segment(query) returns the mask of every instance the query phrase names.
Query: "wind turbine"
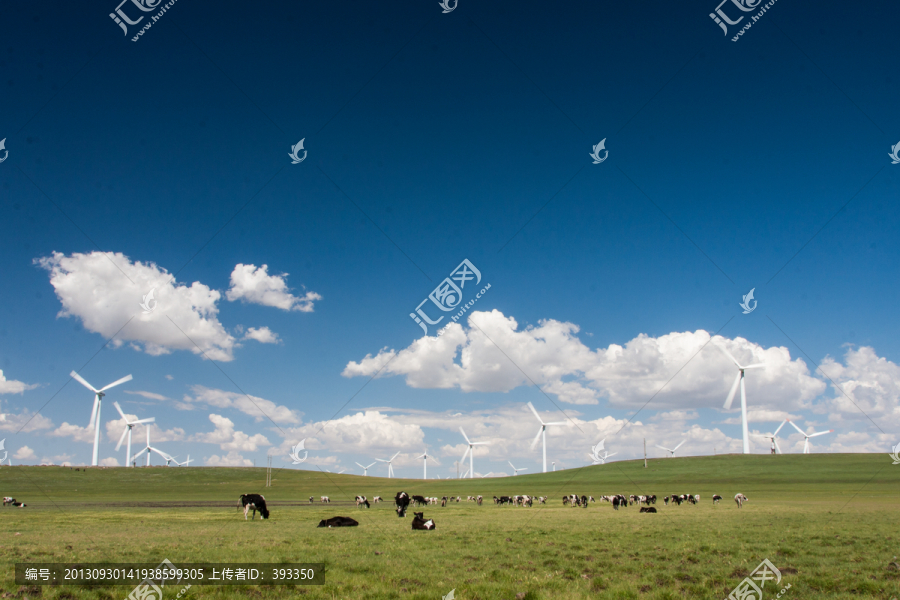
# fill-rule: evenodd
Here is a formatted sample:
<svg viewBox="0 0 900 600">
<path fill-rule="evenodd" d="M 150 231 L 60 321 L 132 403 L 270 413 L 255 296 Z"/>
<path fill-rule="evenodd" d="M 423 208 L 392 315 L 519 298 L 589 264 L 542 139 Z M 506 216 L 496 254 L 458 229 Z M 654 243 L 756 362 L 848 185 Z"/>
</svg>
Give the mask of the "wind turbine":
<svg viewBox="0 0 900 600">
<path fill-rule="evenodd" d="M 400 454 L 399 450 L 395 455 L 388 460 L 378 459 L 377 458 L 374 460 L 387 463 L 388 467 L 388 478 L 392 478 L 393 474 L 392 461 Z"/>
<path fill-rule="evenodd" d="M 809 454 L 810 446 L 810 438 L 834 432 L 834 429 L 830 430 L 811 434 L 806 434 L 798 427 L 792 421 L 788 420 L 788 421 L 799 433 L 805 437 L 805 441 L 803 453 L 805 454 Z"/>
<path fill-rule="evenodd" d="M 665 450 L 670 453 L 673 458 L 675 454 L 675 453 L 680 446 L 684 444 L 687 440 L 685 439 L 672 449 L 671 449 L 658 445 L 655 446 L 659 448 Z"/>
<path fill-rule="evenodd" d="M 469 471 L 468 469 L 469 478 L 473 478 L 474 474 L 474 446 L 479 445 L 489 445 L 491 442 L 471 442 L 465 433 L 461 426 L 459 429 L 468 444 L 468 447 L 461 460 L 463 463 L 468 453 L 470 460 Z M 464 474 L 463 478 L 465 478 Z"/>
<path fill-rule="evenodd" d="M 88 428 L 94 428 L 94 442 L 92 460 L 92 466 L 98 466 L 99 436 L 100 438 L 100 416 L 102 399 L 105 395 L 104 391 L 123 383 L 132 380 L 132 375 L 128 375 L 98 390 L 91 385 L 76 372 L 73 370 L 69 375 L 78 381 L 87 388 L 94 392 L 95 398 L 93 406 L 91 419 Z"/>
<path fill-rule="evenodd" d="M 189 463 L 193 461 L 190 458 L 189 454 L 188 453 L 186 461 L 179 463 L 176 460 L 176 464 L 179 466 L 189 466 Z"/>
<path fill-rule="evenodd" d="M 155 452 L 167 461 L 167 467 L 170 460 L 174 460 L 172 457 L 158 449 L 151 446 L 150 439 L 150 428 L 146 426 L 147 440 L 147 446 L 132 457 L 135 461 L 142 454 L 147 453 L 146 466 L 150 467 L 150 453 Z"/>
<path fill-rule="evenodd" d="M 789 420 L 784 420 L 780 425 L 773 434 L 757 434 L 757 437 L 762 437 L 771 440 L 775 448 L 777 454 L 783 454 L 778 444 L 776 438 L 778 433 L 781 429 Z"/>
<path fill-rule="evenodd" d="M 509 461 L 508 462 L 513 469 L 514 471 L 514 476 L 519 474 L 517 473 L 520 471 L 528 470 L 526 469 L 528 468 L 518 468 L 520 469 L 515 468 L 513 464 Z"/>
<path fill-rule="evenodd" d="M 423 479 L 427 479 L 427 452 L 422 453 L 424 454 L 414 458 L 423 458 Z"/>
<path fill-rule="evenodd" d="M 364 466 L 357 462 L 356 463 L 357 465 L 364 470 L 364 476 L 367 476 L 367 469 L 370 468 L 376 464 L 375 462 L 367 466 Z"/>
<path fill-rule="evenodd" d="M 342 474 L 348 469 L 344 468 L 339 472 L 336 474 Z"/>
<path fill-rule="evenodd" d="M 534 449 L 540 439 L 543 439 L 543 472 L 547 473 L 546 436 L 546 427 L 553 425 L 565 425 L 567 422 L 553 422 L 547 423 L 543 422 L 538 413 L 530 401 L 527 405 L 541 424 L 541 427 L 537 435 L 531 445 L 531 449 Z"/>
<path fill-rule="evenodd" d="M 133 425 L 151 423 L 156 421 L 154 417 L 134 421 L 130 421 L 123 411 L 118 403 L 114 402 L 113 404 L 125 422 L 126 427 L 115 449 L 118 452 L 127 434 L 126 467 L 131 463 L 132 431 Z"/>
<path fill-rule="evenodd" d="M 745 366 L 740 365 L 734 357 L 723 348 L 719 347 L 732 361 L 739 369 L 733 384 L 723 406 L 724 410 L 730 410 L 735 395 L 738 387 L 740 384 L 741 396 L 741 408 L 742 424 L 743 446 L 743 454 L 750 454 L 746 398 L 744 381 L 745 369 L 762 368 L 766 366 L 761 363 Z"/>
</svg>

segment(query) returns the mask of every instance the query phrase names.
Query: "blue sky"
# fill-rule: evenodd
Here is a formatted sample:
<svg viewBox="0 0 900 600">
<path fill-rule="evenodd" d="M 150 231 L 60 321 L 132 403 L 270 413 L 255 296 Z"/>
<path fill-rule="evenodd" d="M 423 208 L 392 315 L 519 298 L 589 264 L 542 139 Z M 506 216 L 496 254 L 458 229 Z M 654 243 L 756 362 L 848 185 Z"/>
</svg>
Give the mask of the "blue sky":
<svg viewBox="0 0 900 600">
<path fill-rule="evenodd" d="M 89 463 L 91 393 L 67 376 L 74 368 L 97 387 L 132 372 L 135 380 L 111 390 L 103 404 L 101 460 L 124 465 L 114 400 L 131 416 L 156 418 L 153 445 L 199 464 L 264 464 L 267 452 L 286 466 L 289 447 L 306 438 L 311 458 L 298 468 L 349 469 L 398 453 L 397 475 L 417 476 L 423 448 L 435 455 L 434 475 L 453 475 L 464 449 L 458 427 L 493 444 L 476 454 L 479 473 L 539 468 L 540 449 L 529 449 L 538 424 L 525 405 L 531 401 L 547 420 L 571 422 L 548 436 L 548 454 L 563 466 L 580 466 L 599 439 L 623 458 L 688 438 L 682 453 L 740 452 L 740 414 L 721 409 L 735 371 L 718 347 L 768 367 L 747 376 L 751 431 L 770 432 L 788 417 L 806 431 L 836 430 L 813 441 L 815 451 L 883 452 L 896 442 L 900 408 L 897 323 L 898 171 L 888 154 L 900 139 L 900 82 L 890 65 L 894 4 L 823 3 L 814 9 L 779 0 L 734 43 L 709 17 L 716 3 L 677 6 L 670 3 L 478 6 L 464 2 L 445 15 L 436 2 L 293 4 L 266 10 L 244 4 L 175 2 L 135 43 L 130 39 L 154 13 L 122 5 L 132 20 L 148 15 L 125 36 L 103 7 L 54 12 L 17 2 L 4 6 L 0 135 L 9 154 L 0 165 L 0 253 L 6 285 L 0 287 L 3 434 L 14 463 Z M 492 287 L 448 334 L 428 340 L 408 315 L 465 258 Z M 781 443 L 785 451 L 802 451 L 802 436 L 788 427 Z M 159 305 L 145 316 L 138 303 L 154 286 Z M 302 137 L 308 158 L 294 165 L 287 154 Z M 758 308 L 745 316 L 738 304 L 752 288 Z M 595 165 L 588 154 L 604 138 L 608 159 Z M 754 15 L 728 3 L 729 18 Z M 757 438 L 752 451 L 768 452 L 767 441 Z"/>
</svg>

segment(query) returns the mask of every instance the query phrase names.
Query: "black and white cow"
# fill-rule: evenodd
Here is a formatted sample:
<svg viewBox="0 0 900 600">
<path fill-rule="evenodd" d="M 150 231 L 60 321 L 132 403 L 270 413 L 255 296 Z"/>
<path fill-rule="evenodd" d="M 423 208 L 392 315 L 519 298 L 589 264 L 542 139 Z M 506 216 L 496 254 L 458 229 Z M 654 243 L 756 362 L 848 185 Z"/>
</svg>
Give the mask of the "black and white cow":
<svg viewBox="0 0 900 600">
<path fill-rule="evenodd" d="M 323 503 L 330 503 L 330 498 L 327 496 L 321 496 L 319 500 Z"/>
<path fill-rule="evenodd" d="M 642 513 L 656 513 L 657 511 L 655 507 L 641 507 L 639 512 Z"/>
<path fill-rule="evenodd" d="M 741 493 L 737 493 L 734 498 L 738 508 L 742 508 L 742 506 L 744 502 L 748 502 L 749 500 L 746 496 Z"/>
<path fill-rule="evenodd" d="M 414 517 L 412 521 L 412 530 L 435 530 L 435 525 L 433 519 L 425 520 L 423 512 L 415 512 Z"/>
<path fill-rule="evenodd" d="M 365 496 L 356 496 L 356 504 L 358 509 L 361 506 L 365 506 L 365 508 L 370 508 L 370 504 Z"/>
<path fill-rule="evenodd" d="M 414 495 L 410 498 L 415 506 L 425 505 L 428 504 L 428 500 L 423 496 L 419 495 Z"/>
<path fill-rule="evenodd" d="M 375 496 L 373 499 L 373 503 L 383 502 L 381 501 L 383 501 L 381 497 L 379 496 Z"/>
<path fill-rule="evenodd" d="M 4 506 L 10 505 L 16 507 L 23 508 L 27 506 L 26 504 L 18 502 L 12 497 L 4 497 L 3 502 Z"/>
<path fill-rule="evenodd" d="M 712 499 L 714 504 L 718 504 L 721 499 L 722 501 L 722 496 L 718 495 L 713 495 Z"/>
<path fill-rule="evenodd" d="M 259 494 L 244 494 L 240 496 L 240 502 L 244 509 L 245 520 L 247 520 L 248 514 L 252 509 L 253 513 L 254 520 L 256 512 L 259 511 L 262 519 L 268 519 L 270 514 L 267 508 L 265 498 Z"/>
<path fill-rule="evenodd" d="M 446 506 L 448 499 L 447 495 L 441 498 L 441 506 L 444 507 Z"/>
<path fill-rule="evenodd" d="M 335 527 L 345 527 L 358 526 L 358 522 L 353 519 L 348 517 L 337 516 L 327 519 L 321 520 L 317 527 L 326 527 L 330 528 Z"/>
<path fill-rule="evenodd" d="M 311 496 L 309 498 L 309 503 L 312 504 L 314 503 L 314 498 L 315 497 Z"/>
<path fill-rule="evenodd" d="M 405 492 L 402 491 L 396 494 L 395 499 L 396 511 L 399 517 L 405 517 L 406 512 L 408 507 L 410 503 L 410 499 L 409 495 Z"/>
<path fill-rule="evenodd" d="M 476 501 L 477 505 L 481 506 L 483 503 L 483 497 L 482 495 L 478 495 L 476 499 Z"/>
</svg>

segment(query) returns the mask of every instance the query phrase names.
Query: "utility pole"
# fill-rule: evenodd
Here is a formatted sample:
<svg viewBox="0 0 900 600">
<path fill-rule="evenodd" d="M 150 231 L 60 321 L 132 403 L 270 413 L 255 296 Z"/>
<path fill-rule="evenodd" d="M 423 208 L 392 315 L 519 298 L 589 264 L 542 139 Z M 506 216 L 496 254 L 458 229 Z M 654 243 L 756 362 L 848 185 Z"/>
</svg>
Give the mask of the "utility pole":
<svg viewBox="0 0 900 600">
<path fill-rule="evenodd" d="M 644 438 L 644 468 L 647 468 L 647 464 L 646 445 L 646 438 Z"/>
<path fill-rule="evenodd" d="M 271 487 L 272 483 L 272 457 L 270 454 L 267 458 L 266 482 L 265 487 Z"/>
</svg>

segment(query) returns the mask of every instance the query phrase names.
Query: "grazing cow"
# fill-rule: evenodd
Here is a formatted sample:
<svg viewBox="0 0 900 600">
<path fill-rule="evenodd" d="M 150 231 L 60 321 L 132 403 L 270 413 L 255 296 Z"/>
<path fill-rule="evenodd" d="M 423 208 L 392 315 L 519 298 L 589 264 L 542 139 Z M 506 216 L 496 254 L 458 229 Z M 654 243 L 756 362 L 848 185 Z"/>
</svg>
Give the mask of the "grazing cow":
<svg viewBox="0 0 900 600">
<path fill-rule="evenodd" d="M 540 504 L 546 504 L 547 497 L 543 497 L 543 496 L 538 498 Z"/>
<path fill-rule="evenodd" d="M 468 496 L 467 498 L 467 502 L 475 502 L 476 498 L 473 496 Z"/>
<path fill-rule="evenodd" d="M 3 506 L 7 506 L 8 505 L 13 504 L 16 502 L 14 498 L 10 497 L 4 497 L 3 500 Z"/>
<path fill-rule="evenodd" d="M 583 508 L 587 508 L 588 504 L 588 497 L 584 495 L 582 495 L 580 499 L 581 505 Z"/>
<path fill-rule="evenodd" d="M 361 506 L 365 506 L 366 508 L 370 508 L 370 505 L 365 496 L 356 496 L 356 504 L 358 509 Z"/>
<path fill-rule="evenodd" d="M 319 500 L 323 503 L 330 503 L 330 498 L 327 496 L 321 496 Z"/>
<path fill-rule="evenodd" d="M 383 501 L 381 497 L 379 496 L 375 496 L 373 499 L 373 503 L 383 502 L 381 501 Z"/>
<path fill-rule="evenodd" d="M 314 498 L 315 497 L 311 496 L 309 498 L 309 503 L 312 504 L 313 504 L 314 500 Z"/>
<path fill-rule="evenodd" d="M 424 505 L 428 503 L 426 498 L 420 495 L 414 495 L 411 499 L 415 506 Z"/>
<path fill-rule="evenodd" d="M 449 497 L 445 496 L 441 498 L 441 506 L 444 507 L 445 507 Z"/>
<path fill-rule="evenodd" d="M 244 494 L 240 496 L 240 502 L 244 509 L 245 520 L 247 520 L 249 511 L 253 510 L 253 514 L 252 518 L 255 518 L 256 511 L 258 510 L 261 516 L 261 519 L 268 519 L 270 514 L 267 508 L 265 498 L 259 494 Z"/>
<path fill-rule="evenodd" d="M 664 502 L 667 507 L 669 503 L 669 496 L 665 496 L 664 498 Z"/>
<path fill-rule="evenodd" d="M 612 500 L 612 505 L 614 509 L 614 510 L 618 510 L 620 505 L 620 500 L 619 496 L 615 496 Z"/>
<path fill-rule="evenodd" d="M 734 498 L 738 508 L 742 508 L 742 506 L 744 502 L 748 502 L 749 500 L 746 496 L 741 493 L 738 493 Z"/>
<path fill-rule="evenodd" d="M 476 499 L 476 501 L 477 505 L 481 506 L 483 502 L 483 497 L 482 495 L 478 495 Z"/>
<path fill-rule="evenodd" d="M 410 499 L 409 495 L 405 492 L 401 491 L 395 496 L 395 500 L 396 510 L 398 517 L 405 517 L 406 512 L 408 507 L 410 503 Z"/>
<path fill-rule="evenodd" d="M 657 512 L 656 508 L 652 507 L 641 507 L 639 512 L 642 513 L 657 513 Z"/>
<path fill-rule="evenodd" d="M 358 526 L 358 521 L 348 517 L 337 516 L 327 519 L 321 520 L 317 527 L 326 527 L 330 528 L 335 527 L 347 527 Z"/>
<path fill-rule="evenodd" d="M 718 504 L 721 499 L 722 501 L 722 496 L 718 495 L 713 495 L 712 499 L 714 504 Z"/>
<path fill-rule="evenodd" d="M 595 500 L 593 496 L 588 496 L 588 501 L 591 502 L 595 502 Z"/>
<path fill-rule="evenodd" d="M 435 522 L 431 519 L 425 520 L 423 512 L 415 512 L 414 517 L 412 521 L 412 530 L 435 530 Z"/>
</svg>

